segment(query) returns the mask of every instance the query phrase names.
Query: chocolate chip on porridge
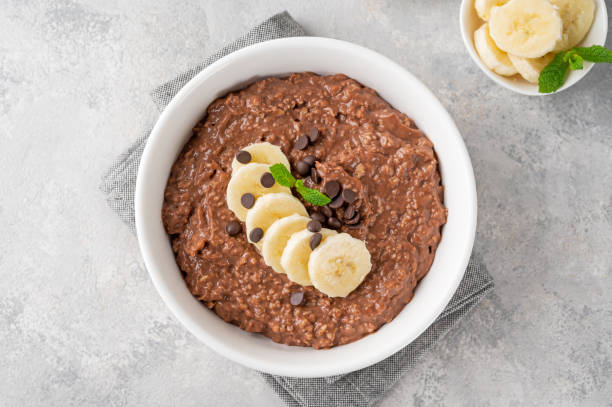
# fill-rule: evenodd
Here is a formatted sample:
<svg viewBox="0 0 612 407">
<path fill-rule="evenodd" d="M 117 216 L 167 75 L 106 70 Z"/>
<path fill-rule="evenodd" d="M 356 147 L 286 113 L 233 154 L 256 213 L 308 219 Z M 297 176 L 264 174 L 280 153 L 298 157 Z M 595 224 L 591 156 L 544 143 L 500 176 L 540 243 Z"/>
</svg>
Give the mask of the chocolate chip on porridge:
<svg viewBox="0 0 612 407">
<path fill-rule="evenodd" d="M 246 208 L 249 209 L 253 207 L 255 200 L 254 196 L 250 193 L 246 193 L 241 196 L 241 205 Z"/>
<path fill-rule="evenodd" d="M 325 216 L 318 212 L 313 212 L 311 215 L 311 219 L 314 221 L 316 221 L 322 224 L 325 222 L 326 218 Z"/>
<path fill-rule="evenodd" d="M 298 292 L 293 292 L 290 297 L 290 301 L 291 305 L 296 306 L 300 305 L 302 302 L 304 298 L 304 292 L 302 291 L 296 291 Z"/>
<path fill-rule="evenodd" d="M 308 134 L 308 138 L 311 143 L 315 143 L 318 139 L 319 137 L 319 133 L 318 129 L 313 127 L 314 128 L 311 128 Z"/>
<path fill-rule="evenodd" d="M 360 220 L 360 216 L 359 213 L 355 213 L 354 217 L 353 217 L 350 219 L 345 220 L 344 223 L 348 225 L 354 225 L 358 224 Z"/>
<path fill-rule="evenodd" d="M 236 158 L 239 163 L 246 164 L 248 163 L 252 160 L 252 156 L 251 155 L 248 151 L 242 150 L 236 154 Z"/>
<path fill-rule="evenodd" d="M 309 166 L 313 166 L 316 160 L 316 157 L 312 155 L 307 155 L 309 156 L 304 157 L 303 161 L 309 165 Z"/>
<path fill-rule="evenodd" d="M 249 238 L 251 241 L 252 242 L 256 243 L 260 241 L 263 236 L 264 233 L 262 229 L 260 228 L 254 228 L 249 234 Z"/>
<path fill-rule="evenodd" d="M 314 233 L 319 232 L 321 231 L 322 225 L 319 221 L 315 220 L 312 220 L 308 222 L 307 226 L 307 230 Z"/>
<path fill-rule="evenodd" d="M 306 135 L 302 135 L 298 137 L 295 143 L 295 148 L 299 150 L 303 150 L 308 147 L 309 141 L 308 137 Z"/>
<path fill-rule="evenodd" d="M 261 177 L 260 181 L 262 185 L 266 188 L 270 188 L 275 185 L 275 180 L 272 174 L 268 172 L 265 172 Z"/>
<path fill-rule="evenodd" d="M 310 239 L 309 244 L 311 249 L 313 250 L 317 247 L 318 247 L 321 242 L 322 238 L 322 234 L 320 233 L 314 233 Z"/>
<path fill-rule="evenodd" d="M 357 213 L 353 205 L 349 204 L 346 208 L 344 212 L 343 217 L 345 220 L 349 220 L 353 218 Z"/>
<path fill-rule="evenodd" d="M 357 194 L 353 191 L 349 189 L 344 189 L 342 193 L 342 196 L 345 202 L 350 203 L 348 204 L 354 203 L 357 197 Z"/>
<path fill-rule="evenodd" d="M 337 209 L 343 206 L 344 202 L 344 198 L 343 198 L 342 194 L 340 194 L 329 203 L 329 207 L 333 209 Z"/>
<path fill-rule="evenodd" d="M 335 180 L 331 180 L 331 181 L 326 182 L 324 186 L 324 191 L 327 196 L 331 199 L 333 199 L 337 196 L 340 191 L 340 186 L 339 182 Z"/>
<path fill-rule="evenodd" d="M 321 211 L 323 215 L 327 218 L 331 217 L 333 215 L 333 211 L 330 209 L 329 205 L 328 205 L 321 207 Z"/>
<path fill-rule="evenodd" d="M 226 231 L 230 236 L 234 236 L 240 233 L 241 229 L 241 226 L 239 222 L 232 220 L 226 224 Z"/>
<path fill-rule="evenodd" d="M 303 160 L 297 162 L 296 167 L 297 172 L 302 176 L 306 176 L 310 174 L 311 172 L 311 165 L 310 165 Z"/>
<path fill-rule="evenodd" d="M 327 224 L 333 229 L 337 229 L 341 228 L 342 224 L 338 218 L 334 217 L 331 217 L 327 219 Z"/>
</svg>

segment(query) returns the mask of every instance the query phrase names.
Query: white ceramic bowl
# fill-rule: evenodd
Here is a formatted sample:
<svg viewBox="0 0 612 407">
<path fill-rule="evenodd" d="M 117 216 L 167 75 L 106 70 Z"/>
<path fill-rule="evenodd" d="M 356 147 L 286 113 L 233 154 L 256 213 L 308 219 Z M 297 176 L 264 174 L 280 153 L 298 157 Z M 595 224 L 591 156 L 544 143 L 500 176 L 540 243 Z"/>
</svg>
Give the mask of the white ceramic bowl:
<svg viewBox="0 0 612 407">
<path fill-rule="evenodd" d="M 143 154 L 138 175 L 135 200 L 137 233 L 144 261 L 156 288 L 167 305 L 181 322 L 196 336 L 216 352 L 253 369 L 274 374 L 298 377 L 318 377 L 347 373 L 375 363 L 389 356 L 414 340 L 434 321 L 447 304 L 462 278 L 471 252 L 476 226 L 476 197 L 474 176 L 469 157 L 462 139 L 452 119 L 434 95 L 419 81 L 402 67 L 371 50 L 346 42 L 324 38 L 302 37 L 275 40 L 254 45 L 230 54 L 205 69 L 184 86 L 162 113 L 151 134 Z M 448 218 L 431 270 L 418 286 L 413 299 L 393 321 L 385 325 L 377 332 L 353 343 L 326 350 L 287 346 L 275 343 L 262 335 L 249 333 L 225 322 L 195 299 L 188 290 L 181 276 L 161 220 L 161 213 L 164 191 L 172 164 L 191 134 L 192 127 L 201 119 L 208 105 L 215 99 L 259 78 L 309 70 L 322 74 L 343 73 L 378 91 L 380 95 L 395 107 L 409 115 L 433 142 L 439 158 L 445 191 L 445 203 L 448 209 Z"/>
<path fill-rule="evenodd" d="M 550 93 L 539 93 L 537 84 L 530 83 L 521 78 L 518 74 L 511 77 L 507 77 L 496 74 L 484 65 L 474 47 L 473 36 L 474 32 L 484 23 L 478 16 L 474 7 L 474 0 L 462 0 L 460 14 L 460 24 L 463 41 L 471 57 L 480 69 L 491 79 L 498 84 L 508 89 L 521 94 L 535 96 L 550 95 Z M 595 0 L 596 6 L 595 17 L 591 29 L 585 38 L 579 46 L 605 45 L 608 29 L 608 22 L 606 6 L 604 0 Z M 584 69 L 576 71 L 571 71 L 562 87 L 557 92 L 561 91 L 568 88 L 577 82 L 587 74 L 594 64 L 584 60 Z"/>
</svg>

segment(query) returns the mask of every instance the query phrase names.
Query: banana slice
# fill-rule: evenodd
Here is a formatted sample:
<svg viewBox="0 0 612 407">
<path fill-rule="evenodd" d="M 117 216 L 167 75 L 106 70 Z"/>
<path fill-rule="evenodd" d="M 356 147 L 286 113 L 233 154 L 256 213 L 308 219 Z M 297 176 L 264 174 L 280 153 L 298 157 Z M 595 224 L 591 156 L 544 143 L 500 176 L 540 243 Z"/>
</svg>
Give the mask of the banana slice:
<svg viewBox="0 0 612 407">
<path fill-rule="evenodd" d="M 284 273 L 286 272 L 281 263 L 281 257 L 288 241 L 294 233 L 305 230 L 307 224 L 311 218 L 295 214 L 277 220 L 270 226 L 263 237 L 261 253 L 264 259 L 265 263 L 278 273 Z"/>
<path fill-rule="evenodd" d="M 477 13 L 480 18 L 485 21 L 488 21 L 490 17 L 490 12 L 492 8 L 503 5 L 510 0 L 476 0 L 474 5 Z"/>
<path fill-rule="evenodd" d="M 509 59 L 522 77 L 529 82 L 534 83 L 538 83 L 538 79 L 541 71 L 551 62 L 554 57 L 554 53 L 550 53 L 538 58 L 531 59 L 527 58 L 524 58 L 508 54 Z"/>
<path fill-rule="evenodd" d="M 494 7 L 491 11 L 489 22 L 489 31 L 498 48 L 508 53 L 525 58 L 537 58 L 543 56 L 554 49 L 558 40 L 562 38 L 563 23 L 556 8 L 547 0 L 512 0 L 501 7 Z"/>
<path fill-rule="evenodd" d="M 272 193 L 261 196 L 256 202 L 254 206 L 248 212 L 245 220 L 248 240 L 254 243 L 261 251 L 263 239 L 253 242 L 251 234 L 255 229 L 260 228 L 264 234 L 264 236 L 269 227 L 278 219 L 296 214 L 307 217 L 308 214 L 303 204 L 297 198 L 290 194 L 284 193 Z"/>
<path fill-rule="evenodd" d="M 345 233 L 341 233 L 326 238 L 310 255 L 308 266 L 310 279 L 315 288 L 331 297 L 345 297 L 359 286 L 371 269 L 371 257 L 364 242 Z"/>
<path fill-rule="evenodd" d="M 517 71 L 505 52 L 501 51 L 496 45 L 490 36 L 488 23 L 484 23 L 479 29 L 474 32 L 474 45 L 483 63 L 494 72 L 504 76 L 511 76 L 517 73 Z"/>
<path fill-rule="evenodd" d="M 308 271 L 308 263 L 312 250 L 310 246 L 310 240 L 313 233 L 305 229 L 295 233 L 288 240 L 284 249 L 280 260 L 281 266 L 286 273 L 288 278 L 293 282 L 304 286 L 308 286 L 312 285 Z M 322 242 L 328 237 L 337 234 L 333 229 L 322 228 L 320 232 L 322 235 Z"/>
<path fill-rule="evenodd" d="M 549 0 L 553 5 L 557 7 L 558 11 L 563 22 L 563 31 L 561 39 L 557 43 L 554 49 L 555 52 L 567 50 L 577 45 L 582 41 L 589 31 L 591 27 L 594 18 L 596 6 L 594 0 Z"/>
<path fill-rule="evenodd" d="M 248 209 L 242 205 L 241 199 L 244 194 L 249 193 L 256 199 L 265 194 L 276 193 L 291 194 L 290 189 L 277 183 L 269 188 L 265 188 L 261 183 L 261 178 L 264 173 L 269 171 L 269 166 L 265 164 L 259 164 L 253 163 L 241 167 L 233 175 L 228 184 L 226 192 L 226 199 L 228 207 L 235 214 L 237 218 L 243 221 L 246 219 Z"/>
<path fill-rule="evenodd" d="M 282 163 L 290 170 L 290 165 L 286 156 L 282 151 L 279 146 L 274 145 L 267 142 L 261 142 L 259 143 L 252 144 L 242 149 L 242 151 L 246 151 L 251 155 L 251 159 L 250 163 L 257 163 L 268 164 L 268 166 L 278 163 Z M 247 164 L 240 163 L 235 156 L 232 163 L 232 171 L 235 172 L 239 168 Z"/>
</svg>

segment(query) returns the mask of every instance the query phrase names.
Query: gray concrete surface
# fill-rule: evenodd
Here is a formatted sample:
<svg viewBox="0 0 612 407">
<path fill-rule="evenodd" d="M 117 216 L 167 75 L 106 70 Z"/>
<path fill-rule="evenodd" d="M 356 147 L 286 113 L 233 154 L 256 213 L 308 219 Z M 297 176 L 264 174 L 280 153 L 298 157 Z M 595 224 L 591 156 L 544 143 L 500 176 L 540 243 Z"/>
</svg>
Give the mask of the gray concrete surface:
<svg viewBox="0 0 612 407">
<path fill-rule="evenodd" d="M 475 67 L 461 43 L 458 22 L 459 1 L 148 1 L 0 0 L 0 368 L 0 406 L 78 405 L 280 406 L 280 402 L 256 374 L 213 353 L 183 329 L 165 307 L 148 278 L 134 237 L 107 207 L 97 187 L 101 173 L 156 117 L 149 90 L 272 14 L 286 8 L 311 34 L 344 39 L 369 47 L 399 62 L 427 84 L 453 115 L 469 147 L 477 179 L 479 198 L 479 225 L 475 250 L 497 280 L 497 290 L 389 392 L 379 406 L 471 406 L 612 405 L 612 67 L 598 66 L 580 83 L 559 95 L 541 98 L 522 97 L 496 86 Z"/>
</svg>

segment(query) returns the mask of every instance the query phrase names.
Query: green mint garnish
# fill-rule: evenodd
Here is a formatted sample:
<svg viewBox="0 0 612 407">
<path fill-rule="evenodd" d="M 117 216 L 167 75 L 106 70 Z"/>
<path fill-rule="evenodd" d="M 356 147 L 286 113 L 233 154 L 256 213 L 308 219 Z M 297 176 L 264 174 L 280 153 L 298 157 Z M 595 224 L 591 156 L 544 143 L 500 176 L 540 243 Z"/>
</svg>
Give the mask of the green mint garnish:
<svg viewBox="0 0 612 407">
<path fill-rule="evenodd" d="M 604 47 L 595 45 L 587 48 L 583 47 L 578 47 L 574 48 L 574 51 L 585 60 L 597 63 L 612 63 L 612 50 L 608 50 Z"/>
<path fill-rule="evenodd" d="M 575 70 L 579 70 L 583 69 L 583 58 L 579 55 L 577 54 L 575 50 L 571 50 L 567 52 L 566 52 L 563 58 L 565 62 L 569 63 L 569 65 L 570 69 Z"/>
<path fill-rule="evenodd" d="M 559 89 L 563 84 L 565 80 L 565 77 L 569 67 L 568 63 L 564 59 L 564 53 L 558 53 L 555 57 L 542 71 L 539 76 L 538 83 L 540 93 L 551 93 Z"/>
<path fill-rule="evenodd" d="M 279 184 L 290 188 L 295 187 L 297 192 L 308 202 L 314 205 L 323 206 L 331 202 L 331 199 L 323 193 L 315 189 L 308 188 L 304 185 L 302 180 L 296 180 L 291 173 L 283 164 L 278 163 L 270 166 L 270 171 L 276 182 Z"/>
<path fill-rule="evenodd" d="M 330 203 L 331 199 L 323 193 L 315 189 L 312 189 L 305 186 L 304 185 L 302 180 L 297 180 L 296 185 L 295 183 L 296 190 L 306 201 L 314 205 L 320 206 L 324 206 Z"/>
<path fill-rule="evenodd" d="M 296 180 L 292 175 L 290 171 L 281 163 L 278 163 L 270 166 L 270 171 L 276 182 L 283 186 L 285 186 L 290 188 L 294 186 L 296 182 Z"/>
<path fill-rule="evenodd" d="M 602 46 L 595 45 L 590 47 L 577 47 L 557 54 L 553 60 L 544 68 L 540 74 L 538 82 L 540 93 L 552 93 L 559 89 L 565 81 L 566 76 L 568 69 L 579 70 L 583 69 L 583 60 L 598 63 L 612 63 L 612 50 L 608 50 Z"/>
</svg>

